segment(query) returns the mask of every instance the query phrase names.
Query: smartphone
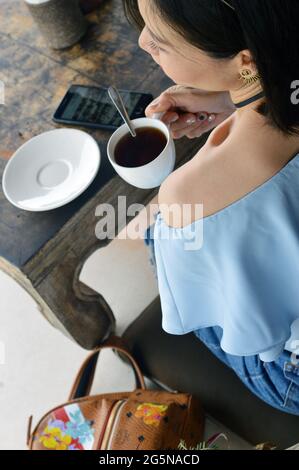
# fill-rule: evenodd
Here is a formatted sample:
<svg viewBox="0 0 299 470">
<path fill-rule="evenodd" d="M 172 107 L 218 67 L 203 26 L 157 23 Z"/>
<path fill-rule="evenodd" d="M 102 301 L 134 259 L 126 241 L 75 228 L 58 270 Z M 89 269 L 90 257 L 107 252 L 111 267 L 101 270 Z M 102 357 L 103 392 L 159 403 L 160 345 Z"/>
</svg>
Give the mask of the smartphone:
<svg viewBox="0 0 299 470">
<path fill-rule="evenodd" d="M 123 124 L 123 120 L 112 103 L 106 88 L 102 88 L 94 86 L 72 85 L 64 97 L 53 117 L 54 122 L 65 124 L 76 125 L 83 127 L 98 129 L 115 130 Z M 141 118 L 145 116 L 145 109 L 153 101 L 153 95 L 145 93 L 123 90 L 119 90 L 131 119 Z"/>
</svg>

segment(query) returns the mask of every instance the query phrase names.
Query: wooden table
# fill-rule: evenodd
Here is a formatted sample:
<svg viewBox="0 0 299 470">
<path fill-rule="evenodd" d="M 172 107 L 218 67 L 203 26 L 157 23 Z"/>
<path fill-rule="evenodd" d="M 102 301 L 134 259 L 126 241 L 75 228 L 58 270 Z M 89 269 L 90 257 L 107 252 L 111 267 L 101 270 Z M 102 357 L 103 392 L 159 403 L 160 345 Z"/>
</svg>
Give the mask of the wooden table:
<svg viewBox="0 0 299 470">
<path fill-rule="evenodd" d="M 148 55 L 138 48 L 138 34 L 126 21 L 120 0 L 106 0 L 100 8 L 88 16 L 90 26 L 87 34 L 80 44 L 60 52 L 49 49 L 30 16 L 22 0 L 0 0 L 0 79 L 5 85 L 5 105 L 0 105 L 0 165 L 1 179 L 7 161 L 20 145 L 39 133 L 59 127 L 51 121 L 53 113 L 69 86 L 74 83 L 96 85 L 108 87 L 111 83 L 121 88 L 151 92 L 155 97 L 170 85 L 170 81 Z M 32 213 L 15 208 L 5 198 L 1 188 L 0 199 L 0 267 L 29 293 L 38 305 L 41 312 L 49 322 L 86 349 L 91 349 L 102 342 L 115 329 L 115 319 L 112 311 L 103 297 L 79 281 L 79 276 L 83 263 L 96 250 L 109 244 L 111 236 L 102 242 L 95 237 L 95 225 L 99 221 L 94 212 L 100 203 L 110 203 L 117 207 L 118 196 L 126 196 L 128 206 L 133 203 L 146 204 L 157 194 L 157 190 L 139 190 L 124 182 L 116 175 L 107 160 L 106 145 L 111 133 L 104 131 L 88 131 L 98 141 L 104 161 L 94 182 L 79 198 L 59 209 L 40 213 Z M 186 140 L 177 143 L 177 166 L 191 158 L 202 144 L 201 140 Z M 124 213 L 116 229 L 117 235 L 128 223 L 130 219 Z"/>
</svg>

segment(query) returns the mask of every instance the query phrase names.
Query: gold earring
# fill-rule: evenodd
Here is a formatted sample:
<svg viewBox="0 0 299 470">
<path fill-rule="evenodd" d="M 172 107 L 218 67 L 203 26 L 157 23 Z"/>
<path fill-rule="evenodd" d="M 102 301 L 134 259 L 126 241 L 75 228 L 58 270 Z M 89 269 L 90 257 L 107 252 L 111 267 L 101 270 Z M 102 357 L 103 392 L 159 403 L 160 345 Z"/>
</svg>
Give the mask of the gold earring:
<svg viewBox="0 0 299 470">
<path fill-rule="evenodd" d="M 250 85 L 257 82 L 258 80 L 259 82 L 261 78 L 259 74 L 260 73 L 256 73 L 252 72 L 250 69 L 243 69 L 240 74 L 240 80 L 243 80 L 243 82 L 245 86 Z"/>
</svg>

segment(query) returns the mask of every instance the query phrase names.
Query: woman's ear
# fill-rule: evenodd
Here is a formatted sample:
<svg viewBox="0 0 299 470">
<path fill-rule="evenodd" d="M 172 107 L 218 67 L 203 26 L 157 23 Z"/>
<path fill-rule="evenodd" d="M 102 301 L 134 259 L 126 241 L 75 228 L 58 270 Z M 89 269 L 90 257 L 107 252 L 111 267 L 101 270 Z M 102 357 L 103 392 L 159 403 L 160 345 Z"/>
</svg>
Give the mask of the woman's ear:
<svg viewBox="0 0 299 470">
<path fill-rule="evenodd" d="M 240 52 L 238 56 L 239 60 L 239 68 L 240 72 L 244 69 L 248 69 L 252 71 L 253 73 L 257 73 L 257 68 L 254 60 L 253 59 L 252 54 L 249 49 L 245 49 Z"/>
</svg>

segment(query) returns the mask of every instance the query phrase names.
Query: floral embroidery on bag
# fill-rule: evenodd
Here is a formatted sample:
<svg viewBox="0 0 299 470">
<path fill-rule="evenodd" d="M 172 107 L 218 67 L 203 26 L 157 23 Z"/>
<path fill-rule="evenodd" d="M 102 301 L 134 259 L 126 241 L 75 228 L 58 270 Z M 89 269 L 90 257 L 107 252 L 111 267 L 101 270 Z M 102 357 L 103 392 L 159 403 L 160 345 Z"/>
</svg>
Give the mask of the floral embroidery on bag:
<svg viewBox="0 0 299 470">
<path fill-rule="evenodd" d="M 162 418 L 164 418 L 166 414 L 167 408 L 168 410 L 168 405 L 159 404 L 151 403 L 143 403 L 139 405 L 138 405 L 136 413 L 135 411 L 135 416 L 139 418 L 143 418 L 144 423 L 148 425 L 158 426 Z"/>
<path fill-rule="evenodd" d="M 44 430 L 39 437 L 39 442 L 48 449 L 57 450 L 88 450 L 92 449 L 94 438 L 94 430 L 92 427 L 93 422 L 85 419 L 79 406 L 75 404 L 73 404 L 57 410 L 53 414 L 55 418 L 49 420 Z"/>
<path fill-rule="evenodd" d="M 68 450 L 69 446 L 72 441 L 72 437 L 63 433 L 63 431 L 58 427 L 52 427 L 49 424 L 45 429 L 39 439 L 39 440 L 47 449 L 60 450 Z"/>
</svg>

